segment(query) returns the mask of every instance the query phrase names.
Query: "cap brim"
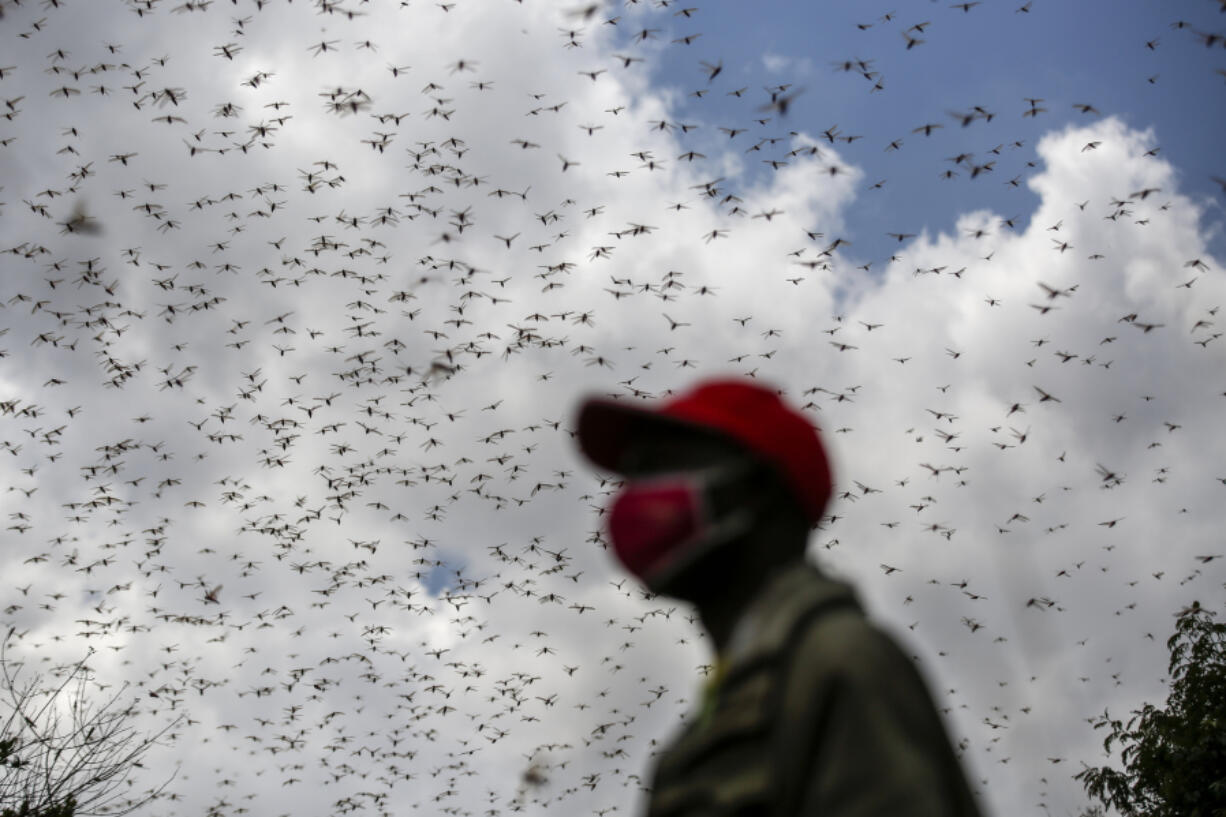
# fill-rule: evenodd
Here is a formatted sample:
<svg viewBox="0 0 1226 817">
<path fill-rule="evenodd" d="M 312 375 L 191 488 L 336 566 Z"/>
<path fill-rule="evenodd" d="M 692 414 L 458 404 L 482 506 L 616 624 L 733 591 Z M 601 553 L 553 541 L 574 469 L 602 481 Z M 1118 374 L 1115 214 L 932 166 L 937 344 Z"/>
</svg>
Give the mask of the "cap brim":
<svg viewBox="0 0 1226 817">
<path fill-rule="evenodd" d="M 617 401 L 605 399 L 588 399 L 581 407 L 577 424 L 577 439 L 580 450 L 594 464 L 608 470 L 621 473 L 620 465 L 625 447 L 648 428 L 677 431 L 700 431 L 701 427 L 689 422 L 661 414 L 654 410 L 626 405 Z"/>
</svg>

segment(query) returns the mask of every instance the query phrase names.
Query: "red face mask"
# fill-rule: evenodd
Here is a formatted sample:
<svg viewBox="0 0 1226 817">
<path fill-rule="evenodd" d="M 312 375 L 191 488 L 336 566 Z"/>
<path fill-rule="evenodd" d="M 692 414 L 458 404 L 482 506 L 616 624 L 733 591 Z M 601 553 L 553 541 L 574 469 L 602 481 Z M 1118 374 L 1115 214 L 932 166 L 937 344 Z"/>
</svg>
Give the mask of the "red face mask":
<svg viewBox="0 0 1226 817">
<path fill-rule="evenodd" d="M 743 512 L 717 516 L 711 508 L 710 495 L 713 487 L 743 474 L 742 468 L 716 468 L 672 473 L 628 481 L 609 506 L 608 530 L 613 548 L 618 558 L 627 569 L 650 586 L 675 563 L 690 558 L 747 530 L 750 525 L 750 514 Z"/>
</svg>

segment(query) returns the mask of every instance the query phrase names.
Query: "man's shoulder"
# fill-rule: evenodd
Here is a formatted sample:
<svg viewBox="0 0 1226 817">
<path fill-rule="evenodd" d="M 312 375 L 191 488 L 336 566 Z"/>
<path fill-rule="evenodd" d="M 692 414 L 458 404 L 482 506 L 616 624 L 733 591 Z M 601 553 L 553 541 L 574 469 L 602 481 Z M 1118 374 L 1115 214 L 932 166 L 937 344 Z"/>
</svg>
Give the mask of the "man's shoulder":
<svg viewBox="0 0 1226 817">
<path fill-rule="evenodd" d="M 826 576 L 814 566 L 806 562 L 799 562 L 774 577 L 763 589 L 739 621 L 729 641 L 725 657 L 731 664 L 746 664 L 790 647 L 802 633 L 807 631 L 819 621 L 825 625 L 854 630 L 869 626 L 855 593 L 849 585 Z"/>
<path fill-rule="evenodd" d="M 814 620 L 798 630 L 790 645 L 794 654 L 792 664 L 802 671 L 841 676 L 849 681 L 900 682 L 905 677 L 910 680 L 916 669 L 896 640 L 861 613 L 857 615 L 833 615 Z"/>
<path fill-rule="evenodd" d="M 747 613 L 743 631 L 734 635 L 733 650 L 738 648 L 735 639 L 738 634 L 745 641 L 755 642 L 759 649 L 784 650 L 789 653 L 789 663 L 802 671 L 829 673 L 846 676 L 849 680 L 869 675 L 892 674 L 906 667 L 905 674 L 909 675 L 913 666 L 896 640 L 869 619 L 851 586 L 827 575 L 811 564 L 803 562 L 792 567 L 776 578 Z M 753 650 L 740 645 L 743 654 Z"/>
</svg>

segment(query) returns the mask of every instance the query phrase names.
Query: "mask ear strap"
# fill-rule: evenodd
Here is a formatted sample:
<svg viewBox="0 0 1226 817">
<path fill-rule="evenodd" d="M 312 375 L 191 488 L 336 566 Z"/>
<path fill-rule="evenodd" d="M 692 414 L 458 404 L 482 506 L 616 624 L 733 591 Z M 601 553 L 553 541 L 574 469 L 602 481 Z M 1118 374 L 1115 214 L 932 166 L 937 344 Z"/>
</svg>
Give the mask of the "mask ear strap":
<svg viewBox="0 0 1226 817">
<path fill-rule="evenodd" d="M 703 560 L 716 554 L 719 550 L 743 536 L 752 529 L 766 503 L 764 492 L 751 490 L 752 502 L 737 504 L 713 519 L 696 540 L 678 549 L 668 561 L 643 580 L 654 593 L 662 593 L 681 575 Z M 756 483 L 755 476 L 761 467 L 759 463 L 745 463 L 725 467 L 717 466 L 716 470 L 725 472 L 715 476 L 716 480 L 749 485 Z M 704 496 L 702 500 L 708 509 L 715 505 L 710 496 Z"/>
<path fill-rule="evenodd" d="M 775 470 L 768 464 L 756 458 L 742 460 L 729 464 L 715 466 L 707 471 L 708 477 L 707 484 L 709 492 L 707 501 L 718 510 L 724 511 L 724 515 L 736 515 L 736 511 L 747 510 L 756 516 L 772 502 L 774 491 L 779 482 Z"/>
</svg>

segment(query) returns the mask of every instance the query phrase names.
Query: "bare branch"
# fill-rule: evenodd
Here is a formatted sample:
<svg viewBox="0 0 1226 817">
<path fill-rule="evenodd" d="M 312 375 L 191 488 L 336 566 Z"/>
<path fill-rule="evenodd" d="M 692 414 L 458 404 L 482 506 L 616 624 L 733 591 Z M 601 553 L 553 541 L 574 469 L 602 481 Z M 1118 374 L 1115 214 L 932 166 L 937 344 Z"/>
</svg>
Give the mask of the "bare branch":
<svg viewBox="0 0 1226 817">
<path fill-rule="evenodd" d="M 132 723 L 138 709 L 126 699 L 127 685 L 99 698 L 106 688 L 94 680 L 87 656 L 75 664 L 57 666 L 44 675 L 29 680 L 22 678 L 23 663 L 8 660 L 0 644 L 0 804 L 26 804 L 37 814 L 70 806 L 69 812 L 80 817 L 91 815 L 125 815 L 160 797 L 174 776 L 134 797 L 127 794 L 133 773 L 142 766 L 142 757 L 182 720 L 176 719 L 152 734 L 140 734 Z"/>
</svg>

